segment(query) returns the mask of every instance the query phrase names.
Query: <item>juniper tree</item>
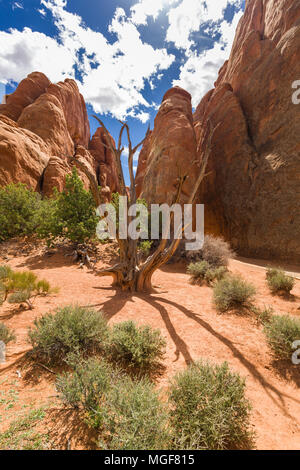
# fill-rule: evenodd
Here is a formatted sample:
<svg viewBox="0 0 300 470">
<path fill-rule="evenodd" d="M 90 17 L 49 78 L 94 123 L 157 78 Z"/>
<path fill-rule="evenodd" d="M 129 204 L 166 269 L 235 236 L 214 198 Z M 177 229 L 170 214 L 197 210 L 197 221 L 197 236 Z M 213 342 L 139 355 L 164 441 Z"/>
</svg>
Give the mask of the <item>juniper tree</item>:
<svg viewBox="0 0 300 470">
<path fill-rule="evenodd" d="M 139 241 L 131 238 L 121 239 L 117 234 L 117 240 L 120 251 L 120 261 L 114 266 L 97 272 L 98 276 L 112 276 L 114 280 L 114 284 L 123 290 L 136 291 L 151 291 L 152 287 L 152 277 L 155 271 L 169 261 L 175 253 L 180 243 L 180 237 L 168 241 L 166 229 L 162 234 L 161 240 L 156 250 L 144 261 L 140 260 L 138 254 L 138 247 Z M 127 123 L 121 122 L 121 127 L 117 146 L 113 143 L 109 133 L 103 122 L 95 116 L 102 128 L 107 138 L 108 143 L 106 146 L 113 154 L 115 158 L 117 168 L 119 187 L 119 194 L 127 199 L 127 207 L 137 204 L 136 186 L 133 166 L 134 156 L 139 148 L 143 145 L 149 134 L 149 128 L 144 139 L 134 147 L 132 144 L 129 127 Z M 193 203 L 201 183 L 205 177 L 210 151 L 212 136 L 212 132 L 209 125 L 206 137 L 208 144 L 200 164 L 198 177 L 189 197 L 188 204 Z M 70 158 L 84 174 L 88 177 L 92 193 L 97 207 L 102 204 L 101 195 L 97 181 L 95 177 L 89 170 L 79 155 L 75 152 L 74 156 Z M 125 180 L 121 160 L 121 156 L 124 149 L 122 142 L 124 132 L 126 132 L 128 141 L 128 164 L 130 180 L 130 187 L 128 192 L 125 184 Z M 183 185 L 186 181 L 187 175 L 179 175 L 178 180 L 177 191 L 173 203 L 179 203 Z M 133 221 L 135 217 L 131 216 L 127 214 L 127 227 Z M 171 217 L 171 223 L 173 223 L 174 215 L 172 212 Z M 197 155 L 195 155 L 193 160 L 197 160 Z"/>
</svg>

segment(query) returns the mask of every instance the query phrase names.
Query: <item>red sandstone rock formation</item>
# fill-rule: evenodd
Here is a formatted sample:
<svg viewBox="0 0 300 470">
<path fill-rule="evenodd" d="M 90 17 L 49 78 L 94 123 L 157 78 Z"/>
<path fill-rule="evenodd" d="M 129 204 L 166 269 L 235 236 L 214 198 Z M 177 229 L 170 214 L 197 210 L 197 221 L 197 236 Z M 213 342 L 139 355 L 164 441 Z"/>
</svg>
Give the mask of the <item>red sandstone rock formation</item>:
<svg viewBox="0 0 300 470">
<path fill-rule="evenodd" d="M 44 74 L 37 72 L 32 72 L 28 77 L 21 81 L 17 88 L 15 92 L 11 94 L 6 96 L 6 104 L 0 104 L 0 114 L 5 115 L 13 120 L 17 121 L 25 107 L 33 103 L 41 94 L 45 93 L 47 89 L 51 82 L 49 80 Z"/>
<path fill-rule="evenodd" d="M 194 128 L 200 150 L 199 159 L 206 149 L 208 128 L 212 125 L 213 135 L 209 168 L 211 174 L 201 188 L 198 201 L 206 204 L 206 229 L 212 233 L 223 234 L 241 254 L 266 258 L 271 257 L 300 261 L 300 195 L 299 191 L 300 175 L 300 105 L 292 104 L 292 83 L 300 78 L 300 2 L 296 0 L 247 0 L 244 14 L 238 26 L 230 58 L 221 69 L 214 88 L 203 98 L 194 115 Z M 157 194 L 164 194 L 166 185 L 171 192 L 173 179 L 159 164 L 152 168 L 152 154 L 158 154 L 160 142 L 172 143 L 168 136 L 169 127 L 164 128 L 164 123 L 160 117 L 155 130 L 156 136 L 165 131 L 165 136 L 155 140 L 143 160 L 149 162 L 139 175 L 144 181 L 143 191 L 150 202 L 157 199 Z M 194 147 L 194 138 L 191 133 L 189 137 L 184 137 L 181 158 L 182 162 L 189 164 L 191 144 Z M 170 153 L 168 165 L 173 167 L 176 161 Z"/>
<path fill-rule="evenodd" d="M 47 146 L 40 137 L 29 131 L 21 128 L 13 121 L 4 115 L 0 115 L 0 184 L 4 185 L 17 182 L 22 182 L 36 190 L 40 190 L 40 179 L 49 159 Z"/>
<path fill-rule="evenodd" d="M 48 196 L 52 194 L 53 188 L 63 189 L 66 174 L 71 171 L 71 166 L 67 158 L 73 155 L 75 150 L 80 152 L 81 157 L 97 178 L 100 186 L 106 178 L 111 191 L 118 191 L 118 185 L 115 162 L 111 154 L 105 147 L 105 139 L 102 135 L 102 129 L 98 129 L 90 144 L 90 130 L 87 112 L 84 100 L 75 81 L 68 79 L 57 84 L 52 84 L 43 73 L 34 72 L 21 82 L 14 93 L 7 96 L 6 104 L 0 106 L 0 156 L 1 160 L 0 177 L 0 185 L 4 185 L 10 182 L 23 182 L 36 189 Z M 88 182 L 85 176 L 80 174 L 87 188 Z M 91 153 L 87 150 L 91 146 Z"/>
<path fill-rule="evenodd" d="M 179 87 L 175 87 L 166 93 L 161 106 L 155 120 L 154 130 L 149 136 L 143 147 L 137 173 L 137 194 L 151 203 L 172 203 L 178 184 L 178 178 L 188 173 L 189 177 L 183 186 L 182 197 L 182 202 L 188 198 L 191 189 L 196 179 L 198 166 L 195 157 L 197 153 L 197 146 L 194 128 L 191 101 L 191 97 L 189 93 Z"/>
<path fill-rule="evenodd" d="M 102 187 L 106 184 L 111 190 L 111 192 L 117 192 L 119 187 L 116 164 L 114 156 L 110 149 L 108 148 L 108 144 L 107 139 L 102 128 L 99 127 L 92 138 L 89 145 L 89 151 L 94 159 L 94 164 L 95 170 L 98 176 L 99 183 Z M 111 140 L 115 146 L 115 143 L 111 136 Z"/>
</svg>

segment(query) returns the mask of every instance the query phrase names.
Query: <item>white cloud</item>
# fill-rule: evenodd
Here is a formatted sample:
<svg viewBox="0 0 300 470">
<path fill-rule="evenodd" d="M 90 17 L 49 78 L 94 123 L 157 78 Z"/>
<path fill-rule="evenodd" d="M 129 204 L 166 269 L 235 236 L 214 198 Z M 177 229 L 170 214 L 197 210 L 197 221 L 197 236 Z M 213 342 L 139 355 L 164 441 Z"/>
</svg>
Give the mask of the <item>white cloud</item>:
<svg viewBox="0 0 300 470">
<path fill-rule="evenodd" d="M 155 20 L 158 16 L 164 9 L 169 8 L 173 4 L 178 3 L 178 0 L 139 0 L 139 2 L 132 6 L 131 9 L 132 16 L 131 17 L 133 23 L 139 25 L 146 25 L 148 17 L 152 17 Z"/>
<path fill-rule="evenodd" d="M 193 106 L 197 106 L 204 94 L 211 89 L 218 76 L 218 71 L 224 63 L 229 57 L 237 25 L 243 13 L 241 10 L 234 17 L 231 24 L 224 20 L 212 26 L 221 36 L 220 42 L 215 42 L 214 47 L 199 53 L 188 48 L 186 52 L 187 56 L 187 61 L 181 66 L 179 79 L 173 81 L 173 86 L 180 86 L 191 93 Z"/>
<path fill-rule="evenodd" d="M 24 7 L 22 3 L 18 2 L 14 2 L 12 5 L 12 8 L 13 10 L 18 9 L 24 9 Z"/>
<path fill-rule="evenodd" d="M 42 16 L 46 16 L 46 10 L 42 8 L 37 10 Z"/>
<path fill-rule="evenodd" d="M 41 0 L 40 14 L 44 15 L 48 9 L 53 16 L 58 32 L 57 38 L 53 38 L 25 27 L 22 32 L 11 28 L 8 32 L 0 31 L 0 80 L 5 82 L 14 81 L 18 82 L 33 70 L 44 72 L 53 82 L 63 80 L 67 76 L 75 78 L 75 66 L 83 78 L 78 84 L 87 102 L 91 104 L 97 113 L 110 113 L 118 119 L 124 119 L 127 114 L 144 122 L 149 121 L 149 114 L 140 108 L 151 108 L 151 106 L 142 95 L 146 80 L 151 81 L 155 75 L 169 68 L 175 57 L 168 53 L 166 49 L 156 49 L 143 41 L 136 26 L 121 8 L 117 9 L 109 27 L 109 31 L 116 34 L 117 39 L 114 43 L 110 44 L 104 35 L 84 25 L 81 17 L 66 10 L 67 0 Z"/>
<path fill-rule="evenodd" d="M 216 79 L 218 70 L 228 56 L 239 13 L 231 25 L 224 20 L 224 10 L 228 4 L 241 5 L 241 0 L 177 0 L 139 0 L 131 7 L 129 17 L 122 8 L 117 8 L 109 26 L 109 32 L 114 34 L 117 39 L 111 44 L 105 35 L 86 26 L 80 16 L 67 11 L 67 0 L 41 0 L 41 8 L 37 11 L 44 17 L 48 11 L 52 14 L 58 35 L 54 38 L 27 28 L 22 31 L 15 29 L 0 32 L 0 82 L 19 81 L 32 71 L 37 70 L 43 72 L 54 82 L 70 77 L 75 78 L 75 69 L 79 72 L 81 79 L 78 84 L 87 102 L 91 104 L 96 112 L 103 114 L 110 113 L 118 119 L 124 119 L 127 114 L 145 123 L 150 119 L 149 111 L 153 104 L 147 101 L 143 93 L 147 81 L 153 91 L 158 82 L 176 58 L 164 48 L 156 48 L 144 42 L 138 29 L 140 25 L 146 25 L 149 17 L 156 19 L 164 10 L 168 16 L 169 24 L 166 33 L 166 45 L 174 44 L 185 52 L 188 61 L 181 66 L 179 79 L 174 81 L 172 85 L 179 85 L 191 92 L 195 105 Z M 195 52 L 193 33 L 197 32 L 202 25 L 221 34 L 221 41 L 211 49 L 200 53 Z"/>
<path fill-rule="evenodd" d="M 66 51 L 63 45 L 58 44 L 56 40 L 42 33 L 34 32 L 29 28 L 24 28 L 23 32 L 11 28 L 8 32 L 0 31 L 0 81 L 7 83 L 11 81 L 19 82 L 30 73 L 36 70 L 41 71 L 54 81 L 62 80 L 68 76 L 73 77 L 74 73 L 73 67 L 75 56 Z"/>
<path fill-rule="evenodd" d="M 176 47 L 188 50 L 194 45 L 194 41 L 190 37 L 193 32 L 199 31 L 201 25 L 209 22 L 212 23 L 216 23 L 223 20 L 225 8 L 229 5 L 234 5 L 241 8 L 242 1 L 240 0 L 187 0 L 182 0 L 178 6 L 171 8 L 168 13 L 169 23 L 169 27 L 166 34 L 166 40 L 174 43 Z"/>
</svg>

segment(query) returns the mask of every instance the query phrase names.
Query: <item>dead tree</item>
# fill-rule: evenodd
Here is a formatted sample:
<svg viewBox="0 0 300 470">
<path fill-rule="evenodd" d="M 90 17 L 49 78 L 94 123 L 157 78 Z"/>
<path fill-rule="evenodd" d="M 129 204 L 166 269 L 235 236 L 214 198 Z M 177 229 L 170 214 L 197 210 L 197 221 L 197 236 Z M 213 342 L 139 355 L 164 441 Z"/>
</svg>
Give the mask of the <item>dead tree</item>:
<svg viewBox="0 0 300 470">
<path fill-rule="evenodd" d="M 119 263 L 112 267 L 97 272 L 98 276 L 112 276 L 114 280 L 114 284 L 124 291 L 133 291 L 140 292 L 152 290 L 152 277 L 155 271 L 169 261 L 175 253 L 180 243 L 180 236 L 168 242 L 165 230 L 158 247 L 153 254 L 148 257 L 144 262 L 139 263 L 138 250 L 138 241 L 128 238 L 124 240 L 117 237 L 120 250 L 120 258 Z M 132 145 L 129 128 L 126 123 L 121 122 L 122 126 L 120 131 L 118 143 L 117 147 L 113 144 L 108 131 L 102 121 L 95 116 L 102 128 L 107 138 L 108 145 L 107 146 L 113 153 L 115 157 L 118 175 L 119 185 L 119 194 L 127 198 L 128 207 L 137 203 L 135 179 L 133 167 L 133 158 L 138 149 L 142 146 L 149 134 L 150 130 L 148 129 L 146 136 L 139 144 L 134 147 Z M 199 175 L 193 189 L 189 199 L 188 204 L 192 204 L 194 200 L 201 183 L 206 175 L 206 170 L 210 152 L 212 133 L 209 129 L 207 140 L 206 150 L 202 159 L 199 170 Z M 99 187 L 96 179 L 83 162 L 75 155 L 72 160 L 84 174 L 88 177 L 90 184 L 92 193 L 97 207 L 101 204 L 101 197 Z M 130 188 L 129 195 L 126 188 L 121 161 L 121 156 L 124 149 L 122 145 L 122 139 L 124 131 L 126 131 L 128 140 L 129 151 L 128 158 L 128 163 L 130 178 Z M 179 203 L 182 190 L 182 187 L 187 177 L 186 175 L 178 177 L 178 184 L 177 193 L 173 203 Z M 130 223 L 134 217 L 127 216 L 127 222 Z M 173 220 L 173 212 L 171 215 L 171 223 Z"/>
</svg>

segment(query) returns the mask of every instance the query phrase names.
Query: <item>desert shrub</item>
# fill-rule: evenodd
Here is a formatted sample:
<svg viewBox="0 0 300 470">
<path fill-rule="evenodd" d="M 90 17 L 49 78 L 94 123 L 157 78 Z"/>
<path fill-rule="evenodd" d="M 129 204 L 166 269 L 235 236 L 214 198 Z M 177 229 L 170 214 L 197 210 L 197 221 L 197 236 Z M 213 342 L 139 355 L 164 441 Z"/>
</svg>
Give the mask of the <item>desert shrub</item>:
<svg viewBox="0 0 300 470">
<path fill-rule="evenodd" d="M 256 315 L 259 322 L 264 325 L 265 324 L 271 321 L 272 318 L 274 314 L 274 309 L 271 307 L 265 307 L 262 309 L 261 309 L 257 307 L 253 307 L 252 310 Z"/>
<path fill-rule="evenodd" d="M 85 360 L 73 355 L 66 361 L 74 370 L 70 373 L 61 374 L 57 379 L 56 386 L 61 400 L 75 408 L 82 408 L 85 412 L 85 422 L 91 427 L 99 431 L 98 445 L 102 448 L 121 450 L 147 450 L 165 448 L 167 441 L 167 412 L 164 405 L 160 403 L 158 394 L 148 380 L 133 381 L 130 377 L 125 375 L 104 360 L 92 358 Z"/>
<path fill-rule="evenodd" d="M 191 263 L 188 267 L 187 271 L 191 276 L 191 280 L 193 284 L 197 284 L 201 285 L 205 281 L 209 286 L 213 281 L 222 279 L 226 275 L 227 269 L 223 266 L 218 267 L 214 268 L 206 261 L 201 261 L 203 262 Z"/>
<path fill-rule="evenodd" d="M 214 302 L 218 310 L 223 312 L 234 308 L 249 307 L 254 296 L 256 292 L 255 287 L 247 282 L 239 276 L 227 276 L 215 284 L 213 292 L 214 296 Z"/>
<path fill-rule="evenodd" d="M 268 269 L 266 276 L 267 282 L 270 289 L 272 293 L 276 294 L 282 292 L 286 294 L 289 294 L 292 290 L 295 284 L 295 280 L 291 277 L 286 275 L 284 271 L 271 268 L 273 269 Z"/>
<path fill-rule="evenodd" d="M 206 235 L 204 240 L 204 244 L 202 250 L 202 256 L 203 260 L 207 261 L 211 266 L 218 267 L 223 266 L 228 267 L 229 259 L 235 257 L 235 253 L 231 249 L 229 244 L 223 238 L 215 237 L 210 235 Z"/>
<path fill-rule="evenodd" d="M 59 220 L 58 209 L 58 203 L 59 195 L 58 191 L 54 190 L 53 197 L 49 198 L 44 198 L 41 202 L 37 211 L 36 216 L 37 224 L 36 233 L 39 238 L 45 240 L 50 247 L 54 242 L 58 237 L 62 236 L 63 230 L 63 225 L 61 220 Z"/>
<path fill-rule="evenodd" d="M 252 435 L 250 431 L 249 421 L 250 405 L 245 396 L 245 381 L 237 374 L 230 371 L 227 363 L 220 365 L 214 365 L 207 363 L 200 362 L 192 365 L 182 372 L 175 376 L 170 386 L 169 399 L 171 407 L 171 421 L 174 437 L 174 447 L 179 449 L 214 450 L 243 448 L 251 446 Z"/>
<path fill-rule="evenodd" d="M 2 323 L 0 323 L 0 341 L 5 342 L 3 343 L 7 344 L 10 342 L 15 340 L 16 338 L 13 330 L 12 330 L 4 324 Z"/>
<path fill-rule="evenodd" d="M 269 322 L 266 323 L 264 327 L 264 332 L 266 336 L 267 341 L 277 360 L 278 359 L 284 359 L 291 360 L 292 356 L 294 352 L 293 345 L 294 342 L 300 340 L 300 319 L 287 316 L 280 316 L 274 315 Z"/>
<path fill-rule="evenodd" d="M 32 301 L 31 299 L 40 295 L 46 295 L 56 291 L 56 289 L 52 289 L 48 281 L 38 279 L 37 275 L 30 271 L 15 272 L 8 266 L 0 266 L 0 302 L 2 303 L 7 299 L 9 303 L 19 303 L 26 302 L 29 308 L 33 307 Z"/>
<path fill-rule="evenodd" d="M 36 212 L 40 203 L 40 196 L 32 190 L 27 188 L 25 185 L 19 183 L 17 184 L 11 184 L 0 189 L 0 241 L 2 241 L 17 236 L 32 234 L 36 227 Z"/>
<path fill-rule="evenodd" d="M 108 350 L 112 359 L 139 373 L 144 373 L 153 371 L 160 366 L 160 360 L 164 357 L 166 343 L 159 330 L 155 330 L 148 326 L 137 326 L 133 321 L 126 321 L 113 326 L 110 337 Z"/>
<path fill-rule="evenodd" d="M 65 306 L 67 307 L 57 309 L 55 314 L 49 313 L 34 322 L 34 328 L 30 328 L 28 333 L 30 342 L 33 347 L 33 352 L 44 358 L 47 362 L 59 362 L 64 359 L 68 354 L 77 352 L 88 353 L 92 351 L 96 352 L 103 348 L 108 335 L 108 328 L 107 323 L 102 314 L 94 310 L 76 306 Z"/>
<path fill-rule="evenodd" d="M 82 182 L 75 167 L 70 175 L 66 175 L 65 188 L 61 193 L 55 190 L 52 199 L 45 202 L 41 209 L 38 217 L 39 223 L 37 230 L 38 235 L 42 238 L 46 238 L 50 244 L 57 238 L 61 237 L 77 244 L 83 243 L 88 240 L 96 237 L 96 227 L 99 220 L 96 214 L 96 210 L 94 200 L 91 193 L 85 190 Z"/>
<path fill-rule="evenodd" d="M 73 368 L 73 372 L 65 373 L 58 376 L 56 386 L 60 398 L 63 402 L 68 404 L 75 408 L 81 407 L 87 411 L 99 412 L 100 407 L 107 391 L 111 385 L 113 373 L 112 366 L 105 361 L 94 358 L 83 359 L 75 355 L 75 357 L 71 355 L 66 362 Z"/>
<path fill-rule="evenodd" d="M 165 406 L 159 399 L 158 393 L 150 382 L 144 379 L 137 381 L 132 380 L 127 376 L 116 381 L 109 390 L 103 403 L 101 409 L 101 416 L 102 426 L 98 441 L 98 446 L 105 449 L 118 450 L 158 450 L 168 448 L 169 440 L 169 436 L 167 430 L 167 425 L 168 413 Z M 93 412 L 91 412 L 89 418 L 93 420 Z"/>
</svg>

